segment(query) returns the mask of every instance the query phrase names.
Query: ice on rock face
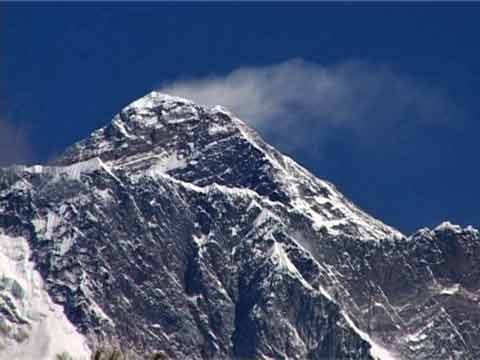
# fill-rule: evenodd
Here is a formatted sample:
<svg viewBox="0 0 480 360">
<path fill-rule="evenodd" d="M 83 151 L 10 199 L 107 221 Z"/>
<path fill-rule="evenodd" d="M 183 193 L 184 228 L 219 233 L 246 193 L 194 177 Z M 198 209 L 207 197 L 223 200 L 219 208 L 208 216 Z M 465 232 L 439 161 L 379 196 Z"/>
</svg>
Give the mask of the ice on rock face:
<svg viewBox="0 0 480 360">
<path fill-rule="evenodd" d="M 270 257 L 276 266 L 278 270 L 282 270 L 290 272 L 292 274 L 296 274 L 299 272 L 296 268 L 292 263 L 288 257 L 288 256 L 283 248 L 284 247 L 276 241 L 272 247 Z"/>
</svg>

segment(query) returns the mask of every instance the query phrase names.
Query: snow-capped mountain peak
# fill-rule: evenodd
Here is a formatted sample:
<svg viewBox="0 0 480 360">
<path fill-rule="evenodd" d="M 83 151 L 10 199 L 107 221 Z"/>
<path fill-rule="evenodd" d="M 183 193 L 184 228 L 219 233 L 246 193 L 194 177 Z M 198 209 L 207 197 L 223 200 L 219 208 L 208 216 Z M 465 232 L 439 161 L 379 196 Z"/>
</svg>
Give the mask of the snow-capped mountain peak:
<svg viewBox="0 0 480 360">
<path fill-rule="evenodd" d="M 219 106 L 212 107 L 200 106 L 188 100 L 156 92 L 153 92 L 127 106 L 106 126 L 96 131 L 88 138 L 74 145 L 56 162 L 61 165 L 82 162 L 94 157 L 100 158 L 114 171 L 125 171 L 135 176 L 166 174 L 178 180 L 198 186 L 217 184 L 233 188 L 248 188 L 273 201 L 278 201 L 307 214 L 318 230 L 348 233 L 365 238 L 403 237 L 399 232 L 375 220 L 354 206 L 328 182 L 317 179 L 305 169 L 263 141 L 257 133 L 227 110 Z"/>
<path fill-rule="evenodd" d="M 264 141 L 255 131 L 223 107 L 200 106 L 186 99 L 153 92 L 123 108 L 112 121 L 71 147 L 50 166 L 0 168 L 0 230 L 3 249 L 8 249 L 21 239 L 30 247 L 32 263 L 41 278 L 45 299 L 63 308 L 66 321 L 77 328 L 71 339 L 87 338 L 91 348 L 108 341 L 121 345 L 135 356 L 160 351 L 172 358 L 205 359 L 270 359 L 473 359 L 480 354 L 478 308 L 480 241 L 478 231 L 445 223 L 433 230 L 423 229 L 408 238 L 362 211 L 338 191 L 333 184 L 320 179 Z M 12 307 L 2 304 L 3 313 Z"/>
</svg>

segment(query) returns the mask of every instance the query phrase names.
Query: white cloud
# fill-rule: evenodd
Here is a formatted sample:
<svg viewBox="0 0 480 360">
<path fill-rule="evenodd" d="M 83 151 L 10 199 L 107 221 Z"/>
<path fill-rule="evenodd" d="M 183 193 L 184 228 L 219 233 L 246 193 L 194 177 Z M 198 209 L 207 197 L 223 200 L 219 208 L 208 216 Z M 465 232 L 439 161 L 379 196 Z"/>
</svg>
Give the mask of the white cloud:
<svg viewBox="0 0 480 360">
<path fill-rule="evenodd" d="M 203 104 L 213 105 L 220 104 L 230 109 L 245 121 L 285 149 L 308 148 L 319 150 L 333 137 L 348 137 L 351 144 L 358 146 L 387 145 L 404 141 L 421 126 L 435 126 L 448 120 L 456 110 L 449 98 L 442 90 L 421 83 L 410 76 L 393 70 L 386 66 L 379 66 L 361 62 L 347 62 L 330 66 L 326 66 L 295 59 L 265 67 L 245 67 L 239 68 L 226 75 L 214 75 L 203 78 L 176 81 L 162 86 L 160 91 L 188 98 Z"/>
</svg>

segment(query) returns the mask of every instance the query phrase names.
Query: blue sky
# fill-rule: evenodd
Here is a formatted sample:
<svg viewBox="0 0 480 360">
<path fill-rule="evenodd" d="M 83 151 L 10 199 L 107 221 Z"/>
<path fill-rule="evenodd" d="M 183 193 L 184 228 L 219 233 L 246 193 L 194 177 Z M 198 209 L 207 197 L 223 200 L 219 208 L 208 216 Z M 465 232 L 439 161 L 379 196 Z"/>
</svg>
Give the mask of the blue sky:
<svg viewBox="0 0 480 360">
<path fill-rule="evenodd" d="M 163 89 L 207 103 L 219 102 L 229 107 L 262 133 L 270 142 L 293 157 L 320 177 L 330 180 L 365 210 L 407 233 L 423 226 L 433 226 L 446 219 L 465 225 L 480 226 L 480 170 L 478 164 L 480 66 L 480 49 L 478 45 L 480 4 L 311 4 L 164 4 L 160 3 L 128 4 L 45 4 L 1 3 L 0 8 L 0 165 L 15 162 L 43 162 L 61 152 L 65 147 L 106 123 L 123 106 L 153 89 Z"/>
</svg>

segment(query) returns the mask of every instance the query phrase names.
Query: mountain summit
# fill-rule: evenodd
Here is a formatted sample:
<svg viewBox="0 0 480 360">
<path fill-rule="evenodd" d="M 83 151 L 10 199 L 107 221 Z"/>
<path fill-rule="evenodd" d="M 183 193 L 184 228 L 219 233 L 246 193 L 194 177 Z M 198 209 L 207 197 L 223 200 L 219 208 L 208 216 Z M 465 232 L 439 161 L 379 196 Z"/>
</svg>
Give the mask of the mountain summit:
<svg viewBox="0 0 480 360">
<path fill-rule="evenodd" d="M 220 107 L 206 107 L 178 97 L 153 92 L 125 107 L 110 123 L 74 145 L 49 166 L 18 166 L 0 169 L 0 268 L 3 273 L 0 289 L 0 357 L 19 359 L 51 359 L 64 351 L 79 359 L 88 358 L 94 349 L 108 343 L 122 348 L 132 358 L 142 358 L 158 352 L 172 359 L 473 359 L 480 358 L 480 313 L 479 309 L 480 239 L 479 231 L 446 223 L 432 230 L 423 228 L 409 238 L 360 210 L 327 181 L 321 180 L 272 147 L 233 114 Z"/>
<path fill-rule="evenodd" d="M 196 105 L 189 100 L 153 92 L 124 108 L 109 125 L 94 132 L 89 138 L 74 145 L 57 161 L 58 165 L 66 166 L 98 160 L 114 171 L 122 171 L 135 176 L 169 176 L 182 182 L 201 187 L 214 186 L 224 186 L 230 189 L 249 190 L 258 195 L 305 213 L 316 227 L 334 233 L 340 230 L 362 238 L 381 238 L 402 235 L 395 230 L 375 220 L 357 208 L 338 192 L 332 184 L 318 179 L 296 163 L 267 144 L 251 128 L 220 106 L 210 108 Z"/>
</svg>

